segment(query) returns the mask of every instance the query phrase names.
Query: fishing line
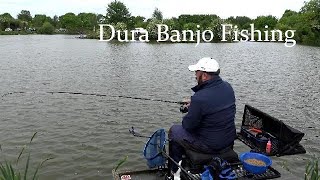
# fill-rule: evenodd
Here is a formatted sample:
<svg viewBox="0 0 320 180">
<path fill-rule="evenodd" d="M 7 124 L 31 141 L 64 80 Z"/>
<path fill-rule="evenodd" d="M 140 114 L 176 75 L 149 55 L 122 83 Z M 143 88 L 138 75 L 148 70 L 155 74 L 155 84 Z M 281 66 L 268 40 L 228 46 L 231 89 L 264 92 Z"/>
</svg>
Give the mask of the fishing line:
<svg viewBox="0 0 320 180">
<path fill-rule="evenodd" d="M 130 99 L 142 100 L 149 101 L 161 102 L 168 103 L 176 104 L 180 104 L 181 105 L 186 103 L 184 102 L 178 101 L 174 101 L 166 100 L 156 99 L 140 97 L 136 97 L 121 95 L 111 95 L 95 93 L 86 93 L 78 92 L 60 91 L 49 91 L 44 93 L 53 94 L 64 94 L 79 95 L 90 96 L 107 97 L 119 98 Z M 4 94 L 0 97 L 3 97 L 14 94 L 18 94 L 31 93 L 29 92 L 11 92 Z M 36 92 L 31 92 L 34 93 Z"/>
</svg>

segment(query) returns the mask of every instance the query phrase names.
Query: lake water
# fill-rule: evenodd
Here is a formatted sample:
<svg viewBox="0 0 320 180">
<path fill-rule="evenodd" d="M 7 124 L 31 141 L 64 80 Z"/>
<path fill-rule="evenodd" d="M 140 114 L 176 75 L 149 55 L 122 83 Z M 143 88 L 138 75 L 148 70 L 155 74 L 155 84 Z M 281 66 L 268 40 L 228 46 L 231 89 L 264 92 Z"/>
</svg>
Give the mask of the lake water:
<svg viewBox="0 0 320 180">
<path fill-rule="evenodd" d="M 141 169 L 146 168 L 145 162 L 142 158 L 142 150 L 146 139 L 132 137 L 127 131 L 132 125 L 140 132 L 147 135 L 159 128 L 169 128 L 172 124 L 180 123 L 183 115 L 179 111 L 179 105 L 143 100 L 119 98 L 114 96 L 127 96 L 178 101 L 193 94 L 190 88 L 196 84 L 194 73 L 188 71 L 187 66 L 195 63 L 202 57 L 209 56 L 218 60 L 221 67 L 221 77 L 231 83 L 236 93 L 237 105 L 236 124 L 239 131 L 244 105 L 247 103 L 283 121 L 306 134 L 301 143 L 307 150 L 307 154 L 290 156 L 274 157 L 274 163 L 289 169 L 297 179 L 302 179 L 306 162 L 314 156 L 320 157 L 320 143 L 319 139 L 320 129 L 320 83 L 320 48 L 296 45 L 293 49 L 285 47 L 283 43 L 203 43 L 196 47 L 192 44 L 146 43 L 112 43 L 78 39 L 73 36 L 46 36 L 37 35 L 33 36 L 0 36 L 0 128 L 1 160 L 15 161 L 24 145 L 28 143 L 33 134 L 38 133 L 27 151 L 31 150 L 31 167 L 37 166 L 39 162 L 49 157 L 55 158 L 46 162 L 40 170 L 40 179 L 112 179 L 111 170 L 116 164 L 118 160 L 128 156 L 128 160 L 122 169 Z M 56 92 L 61 91 L 104 94 L 104 97 L 98 96 L 51 93 L 46 92 Z M 18 166 L 25 166 L 27 150 L 18 162 Z M 244 144 L 237 143 L 235 148 L 241 150 L 246 149 Z"/>
</svg>

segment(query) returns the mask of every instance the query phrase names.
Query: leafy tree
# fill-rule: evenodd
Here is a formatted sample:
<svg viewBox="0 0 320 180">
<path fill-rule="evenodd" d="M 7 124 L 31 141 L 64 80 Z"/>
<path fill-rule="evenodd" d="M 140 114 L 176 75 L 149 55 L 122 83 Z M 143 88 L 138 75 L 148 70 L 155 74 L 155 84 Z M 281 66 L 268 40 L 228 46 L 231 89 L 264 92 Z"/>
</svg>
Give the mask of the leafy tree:
<svg viewBox="0 0 320 180">
<path fill-rule="evenodd" d="M 13 20 L 14 18 L 10 15 L 12 14 L 6 13 L 4 13 L 0 15 L 0 21 L 5 20 Z"/>
<path fill-rule="evenodd" d="M 19 20 L 13 19 L 15 20 L 11 21 L 10 26 L 11 29 L 15 30 L 19 30 L 23 29 L 28 26 L 27 22 Z"/>
<path fill-rule="evenodd" d="M 182 25 L 189 23 L 199 23 L 200 21 L 200 15 L 180 15 L 178 18 L 179 23 Z"/>
<path fill-rule="evenodd" d="M 168 26 L 169 30 L 169 31 L 174 30 L 180 29 L 179 28 L 179 27 L 176 19 L 174 18 L 170 19 L 165 19 L 163 20 L 163 24 L 166 24 Z"/>
<path fill-rule="evenodd" d="M 20 13 L 19 15 L 18 13 L 18 19 L 23 21 L 30 22 L 32 19 L 32 15 L 31 17 L 30 11 L 26 10 L 22 10 Z"/>
<path fill-rule="evenodd" d="M 183 28 L 184 25 L 188 23 L 194 23 L 198 25 L 200 25 L 200 29 L 202 30 L 207 29 L 208 25 L 209 27 L 210 22 L 214 21 L 215 19 L 219 18 L 218 16 L 214 14 L 209 14 L 211 15 L 181 15 L 178 17 L 178 21 L 180 25 L 180 28 L 182 28 L 178 30 L 183 30 Z"/>
<path fill-rule="evenodd" d="M 301 8 L 301 12 L 303 13 L 310 12 L 317 14 L 320 14 L 320 0 L 311 0 L 308 2 L 304 2 L 304 6 Z"/>
<path fill-rule="evenodd" d="M 32 23 L 34 27 L 38 27 L 40 28 L 44 23 L 45 21 L 46 23 L 47 17 L 46 15 L 36 14 L 33 19 L 32 22 Z"/>
<path fill-rule="evenodd" d="M 310 29 L 303 19 L 304 19 L 303 16 L 305 15 L 290 10 L 286 10 L 282 17 L 280 18 L 278 23 L 276 26 L 277 29 L 279 29 L 284 32 L 288 30 L 296 30 L 295 36 L 295 40 L 298 42 L 302 42 L 304 38 L 305 35 L 309 34 Z"/>
<path fill-rule="evenodd" d="M 97 27 L 97 15 L 92 13 L 81 13 L 77 15 L 79 16 L 78 17 L 81 21 L 81 27 L 86 30 L 92 30 L 96 25 Z"/>
<path fill-rule="evenodd" d="M 119 1 L 115 0 L 108 4 L 107 10 L 106 17 L 107 22 L 112 24 L 116 24 L 119 22 L 123 22 L 127 24 L 131 15 L 129 12 L 128 8 L 124 5 L 125 4 Z"/>
<path fill-rule="evenodd" d="M 13 22 L 14 24 L 15 19 L 8 13 L 3 13 L 5 14 L 1 14 L 0 17 L 0 31 L 4 31 L 6 27 L 7 28 L 10 27 Z"/>
<path fill-rule="evenodd" d="M 123 40 L 125 36 L 124 30 L 127 30 L 127 25 L 126 24 L 122 22 L 118 22 L 115 26 L 115 30 L 118 31 L 116 30 L 120 30 L 120 36 Z"/>
<path fill-rule="evenodd" d="M 300 12 L 308 15 L 309 21 L 310 19 L 313 27 L 317 26 L 317 29 L 320 30 L 320 0 L 310 0 L 309 2 L 305 2 L 304 6 L 302 7 Z"/>
<path fill-rule="evenodd" d="M 214 15 L 203 15 L 202 19 L 203 17 L 203 19 L 200 23 L 200 24 L 202 28 L 202 30 L 207 29 L 209 27 L 210 23 L 214 22 L 215 21 L 220 19 L 220 17 L 216 15 L 212 14 Z"/>
<path fill-rule="evenodd" d="M 66 14 L 59 17 L 59 18 L 61 25 L 62 28 L 66 28 L 67 29 L 69 33 L 74 33 L 78 32 L 81 28 L 81 22 L 80 18 L 73 13 L 66 13 Z"/>
<path fill-rule="evenodd" d="M 185 25 L 184 23 L 183 29 L 186 30 L 192 30 L 193 32 L 197 32 L 195 31 L 199 29 L 197 29 L 197 24 L 195 23 L 186 23 Z"/>
<path fill-rule="evenodd" d="M 59 17 L 56 15 L 55 15 L 52 20 L 53 21 L 52 24 L 54 27 L 58 28 L 59 24 Z"/>
<path fill-rule="evenodd" d="M 234 17 L 235 16 L 231 16 L 227 18 L 226 21 L 227 23 L 234 24 L 236 23 L 236 21 Z"/>
<path fill-rule="evenodd" d="M 228 18 L 225 20 L 229 23 L 234 24 L 232 25 L 237 25 L 239 29 L 246 29 L 250 28 L 250 24 L 253 22 L 252 19 L 248 18 L 250 17 L 242 16 L 236 16 L 236 18 L 234 18 L 233 16 Z"/>
<path fill-rule="evenodd" d="M 219 18 L 216 19 L 210 23 L 209 27 L 207 28 L 211 30 L 212 30 L 212 31 L 214 35 L 214 36 L 213 40 L 216 41 L 220 41 L 222 38 L 222 25 L 223 21 Z M 233 39 L 231 38 L 233 37 L 228 35 L 227 39 L 229 40 Z"/>
<path fill-rule="evenodd" d="M 154 40 L 157 39 L 158 39 L 158 29 L 157 24 L 161 24 L 161 21 L 160 21 L 156 19 L 152 19 L 148 24 L 146 27 L 146 31 L 147 30 L 149 34 L 149 38 Z"/>
<path fill-rule="evenodd" d="M 295 11 L 294 11 L 287 9 L 282 16 L 283 17 L 280 19 L 288 17 L 299 14 Z"/>
<path fill-rule="evenodd" d="M 197 25 L 196 23 L 187 23 L 183 25 L 183 30 L 190 30 L 194 32 L 193 37 L 196 37 L 196 33 L 194 33 L 198 30 Z"/>
<path fill-rule="evenodd" d="M 53 25 L 54 21 L 53 20 L 50 16 L 46 16 L 46 21 Z"/>
<path fill-rule="evenodd" d="M 268 25 L 268 29 L 274 29 L 278 21 L 276 17 L 270 15 L 268 16 L 258 16 L 254 21 L 255 28 L 262 30 L 264 30 L 266 25 Z"/>
<path fill-rule="evenodd" d="M 48 22 L 45 22 L 39 30 L 38 32 L 41 34 L 53 34 L 55 29 L 53 25 Z"/>
<path fill-rule="evenodd" d="M 281 18 L 280 18 L 278 23 L 276 27 L 281 30 L 285 30 L 284 31 L 289 29 L 293 29 L 297 24 L 300 20 L 300 16 L 301 16 L 300 14 L 294 11 L 290 10 L 286 10 Z"/>
<path fill-rule="evenodd" d="M 304 44 L 315 45 L 320 46 L 320 0 L 310 0 L 309 2 L 305 2 L 304 6 L 302 7 L 300 12 L 302 21 L 299 25 L 301 29 L 304 29 L 301 33 L 301 40 Z M 300 35 L 300 32 L 298 32 L 298 35 Z"/>
<path fill-rule="evenodd" d="M 283 15 L 280 19 L 276 27 L 277 28 L 283 31 L 283 32 L 287 30 L 296 30 L 295 34 L 294 39 L 299 43 L 310 45 L 320 45 L 320 10 L 320 0 L 310 0 L 309 2 L 305 2 L 304 6 L 301 8 L 300 12 L 296 12 L 291 10 L 286 10 Z"/>
<path fill-rule="evenodd" d="M 152 18 L 156 19 L 160 21 L 164 20 L 163 19 L 163 15 L 161 11 L 157 8 L 156 7 L 152 15 Z"/>
<path fill-rule="evenodd" d="M 147 24 L 147 23 L 143 21 L 145 21 L 145 17 L 139 16 L 132 16 L 132 18 L 134 25 L 135 28 L 142 27 L 142 28 L 146 28 Z"/>
<path fill-rule="evenodd" d="M 105 18 L 102 14 L 98 14 L 97 17 L 97 22 L 100 23 L 104 23 L 105 19 Z"/>
<path fill-rule="evenodd" d="M 276 27 L 277 28 L 283 31 L 283 32 L 289 30 L 296 30 L 294 37 L 295 40 L 299 43 L 311 45 L 320 45 L 320 28 L 319 21 L 318 17 L 320 12 L 320 0 L 310 0 L 309 2 L 305 2 L 305 5 L 301 8 L 300 12 L 296 12 L 291 10 L 286 10 L 280 19 Z"/>
</svg>

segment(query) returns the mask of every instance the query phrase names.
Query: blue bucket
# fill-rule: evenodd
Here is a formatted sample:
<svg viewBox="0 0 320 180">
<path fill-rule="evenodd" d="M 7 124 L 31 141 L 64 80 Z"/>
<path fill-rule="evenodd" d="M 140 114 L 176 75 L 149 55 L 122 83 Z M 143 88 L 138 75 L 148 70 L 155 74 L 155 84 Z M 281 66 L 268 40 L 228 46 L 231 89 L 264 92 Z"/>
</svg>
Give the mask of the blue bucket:
<svg viewBox="0 0 320 180">
<path fill-rule="evenodd" d="M 271 167 L 272 162 L 271 158 L 262 154 L 249 152 L 245 152 L 240 155 L 240 161 L 242 162 L 244 169 L 254 174 L 261 174 L 265 172 L 270 165 Z M 262 161 L 265 163 L 265 166 L 260 166 L 247 163 L 247 162 L 245 161 L 249 159 L 254 159 Z"/>
</svg>

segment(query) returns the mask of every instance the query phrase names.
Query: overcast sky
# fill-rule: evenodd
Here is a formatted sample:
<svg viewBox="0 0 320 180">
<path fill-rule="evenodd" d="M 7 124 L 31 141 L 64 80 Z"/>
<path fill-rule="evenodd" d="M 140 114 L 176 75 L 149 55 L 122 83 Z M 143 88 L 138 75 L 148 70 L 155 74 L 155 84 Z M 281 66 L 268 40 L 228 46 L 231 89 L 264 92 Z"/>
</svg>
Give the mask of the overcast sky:
<svg viewBox="0 0 320 180">
<path fill-rule="evenodd" d="M 165 18 L 177 17 L 182 14 L 216 14 L 222 18 L 226 18 L 232 16 L 247 16 L 251 18 L 255 18 L 260 15 L 272 15 L 280 18 L 286 9 L 290 9 L 298 12 L 303 5 L 305 0 L 138 0 L 119 0 L 127 6 L 132 15 L 136 16 L 139 15 L 149 18 L 156 7 L 162 12 Z M 45 14 L 52 17 L 56 15 L 60 16 L 68 12 L 72 12 L 76 14 L 83 12 L 88 12 L 97 13 L 105 15 L 107 5 L 113 0 L 36 0 L 0 0 L 0 14 L 7 12 L 16 18 L 17 14 L 22 10 L 30 10 L 32 17 L 36 14 Z"/>
</svg>

